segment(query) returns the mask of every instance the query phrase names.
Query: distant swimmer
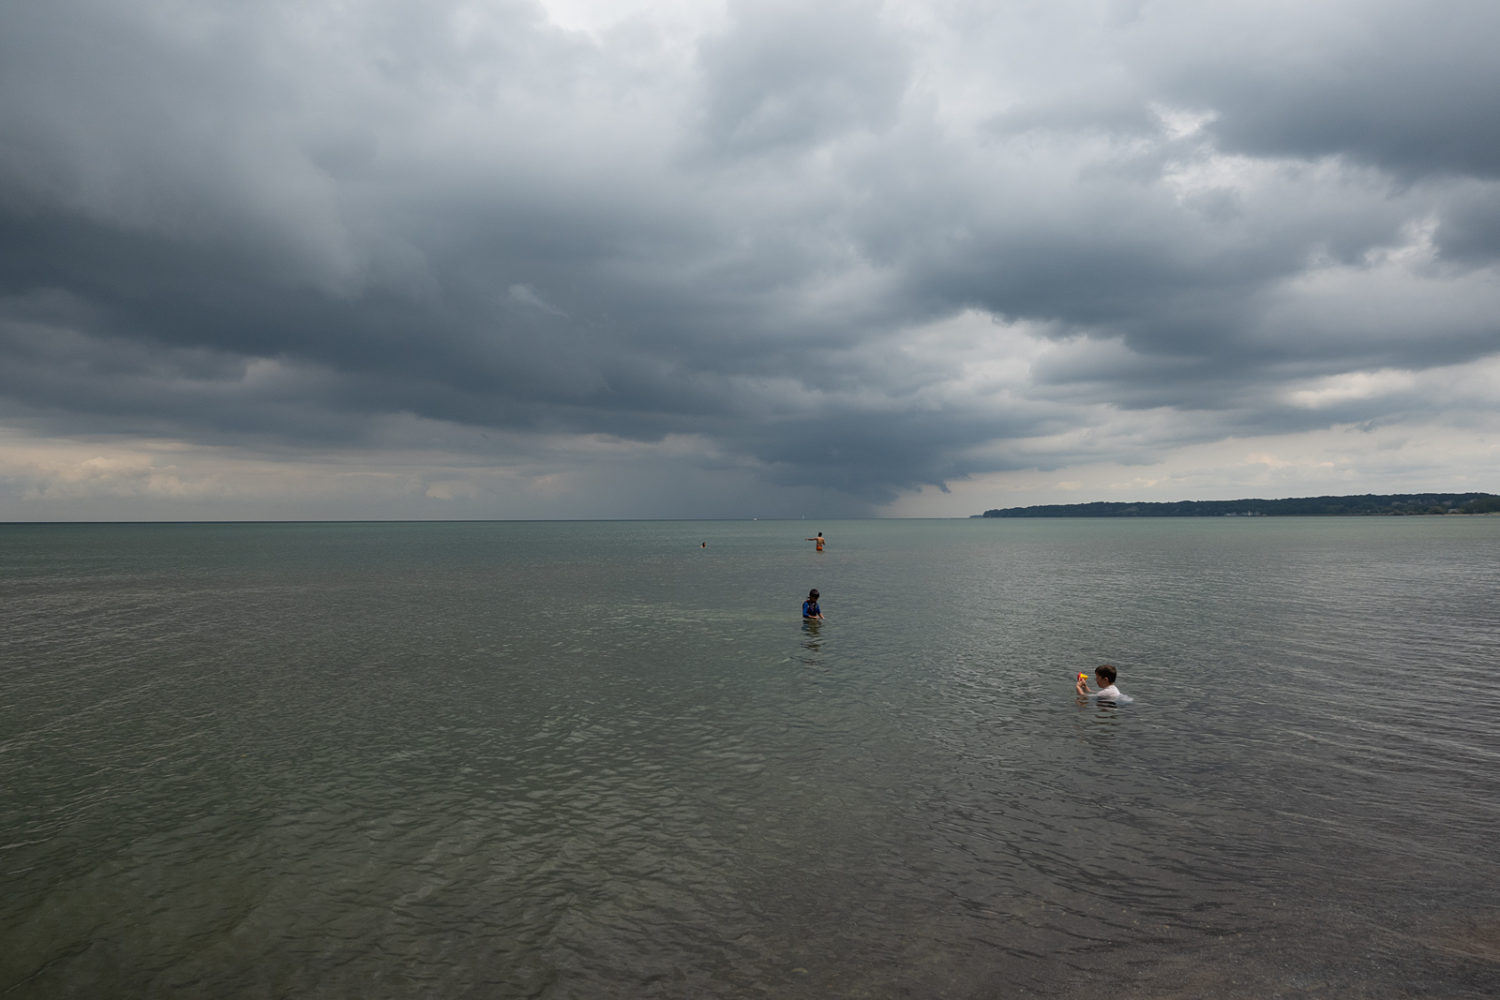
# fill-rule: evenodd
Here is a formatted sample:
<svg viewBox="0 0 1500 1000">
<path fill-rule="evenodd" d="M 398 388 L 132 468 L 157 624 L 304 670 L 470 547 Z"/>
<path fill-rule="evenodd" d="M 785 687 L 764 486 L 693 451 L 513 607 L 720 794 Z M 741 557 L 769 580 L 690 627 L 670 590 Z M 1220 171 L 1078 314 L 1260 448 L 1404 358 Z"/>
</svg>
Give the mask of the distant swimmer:
<svg viewBox="0 0 1500 1000">
<path fill-rule="evenodd" d="M 823 620 L 824 617 L 820 609 L 819 602 L 819 591 L 815 588 L 810 590 L 808 598 L 804 602 L 802 607 L 803 619 Z"/>
<path fill-rule="evenodd" d="M 1129 696 L 1122 693 L 1116 685 L 1117 673 L 1115 666 L 1103 664 L 1095 669 L 1098 691 L 1088 690 L 1087 675 L 1082 673 L 1077 675 L 1075 686 L 1076 693 L 1080 696 L 1095 699 L 1101 702 L 1126 703 L 1132 700 Z"/>
<path fill-rule="evenodd" d="M 816 551 L 821 552 L 824 550 L 825 540 L 821 531 L 820 530 L 815 538 L 807 538 L 806 541 L 812 541 L 816 543 Z"/>
<path fill-rule="evenodd" d="M 706 541 L 702 541 L 701 546 L 702 548 L 706 549 L 707 545 Z"/>
</svg>

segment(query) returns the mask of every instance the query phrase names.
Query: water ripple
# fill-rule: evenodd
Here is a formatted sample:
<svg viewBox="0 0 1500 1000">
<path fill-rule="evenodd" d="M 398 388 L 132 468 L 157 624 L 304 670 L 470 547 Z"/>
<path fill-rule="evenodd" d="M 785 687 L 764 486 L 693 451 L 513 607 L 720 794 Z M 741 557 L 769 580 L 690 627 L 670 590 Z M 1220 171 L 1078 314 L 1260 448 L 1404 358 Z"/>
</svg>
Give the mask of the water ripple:
<svg viewBox="0 0 1500 1000">
<path fill-rule="evenodd" d="M 9 534 L 3 569 L 0 860 L 0 989 L 17 996 L 335 996 L 635 997 L 1405 995 L 1409 982 L 1446 996 L 1489 996 L 1500 990 L 1488 842 L 1500 816 L 1500 734 L 1484 701 L 1500 641 L 1488 600 L 1499 580 L 1500 531 L 1472 519 L 1430 524 L 1116 524 L 846 523 L 823 558 L 778 547 L 775 524 L 694 526 L 690 547 L 665 525 L 190 526 Z M 1072 671 L 1105 659 L 1119 663 L 1131 705 L 1079 704 L 1069 692 Z M 824 590 L 828 622 L 801 628 L 794 601 L 813 582 Z"/>
</svg>

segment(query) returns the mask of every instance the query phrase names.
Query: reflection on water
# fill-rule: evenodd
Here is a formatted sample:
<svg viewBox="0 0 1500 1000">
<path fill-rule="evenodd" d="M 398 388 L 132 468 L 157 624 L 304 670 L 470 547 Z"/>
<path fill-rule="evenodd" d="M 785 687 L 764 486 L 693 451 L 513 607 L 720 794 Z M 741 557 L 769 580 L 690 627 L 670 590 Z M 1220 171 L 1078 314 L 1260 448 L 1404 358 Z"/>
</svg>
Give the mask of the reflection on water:
<svg viewBox="0 0 1500 1000">
<path fill-rule="evenodd" d="M 1476 693 L 1499 663 L 1500 520 L 1447 518 L 1209 522 L 846 522 L 820 557 L 789 523 L 169 526 L 0 528 L 3 592 L 0 826 L 0 988 L 21 996 L 453 995 L 587 997 L 694 996 L 1490 996 L 1500 992 L 1500 916 L 1490 842 L 1500 816 L 1500 729 Z M 1077 700 L 1072 678 L 1100 661 L 1119 664 L 1127 706 Z M 832 622 L 801 622 L 785 602 L 812 570 L 837 603 Z"/>
<path fill-rule="evenodd" d="M 801 626 L 803 637 L 801 645 L 805 652 L 800 658 L 802 662 L 810 666 L 821 666 L 821 658 L 819 654 L 822 647 L 822 634 L 823 622 L 816 619 L 803 619 Z"/>
</svg>

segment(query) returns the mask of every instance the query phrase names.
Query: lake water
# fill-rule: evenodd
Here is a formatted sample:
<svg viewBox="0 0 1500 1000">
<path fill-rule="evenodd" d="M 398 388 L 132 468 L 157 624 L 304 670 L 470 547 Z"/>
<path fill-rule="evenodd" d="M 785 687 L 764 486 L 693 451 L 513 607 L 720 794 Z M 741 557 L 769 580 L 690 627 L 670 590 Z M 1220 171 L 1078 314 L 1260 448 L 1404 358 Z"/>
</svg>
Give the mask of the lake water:
<svg viewBox="0 0 1500 1000">
<path fill-rule="evenodd" d="M 1425 518 L 0 526 L 0 995 L 22 997 L 770 997 L 1493 997 L 1500 994 L 1500 518 Z M 1103 661 L 1117 664 L 1129 705 L 1079 703 L 1071 678 Z M 816 585 L 828 620 L 804 626 L 799 602 Z"/>
</svg>

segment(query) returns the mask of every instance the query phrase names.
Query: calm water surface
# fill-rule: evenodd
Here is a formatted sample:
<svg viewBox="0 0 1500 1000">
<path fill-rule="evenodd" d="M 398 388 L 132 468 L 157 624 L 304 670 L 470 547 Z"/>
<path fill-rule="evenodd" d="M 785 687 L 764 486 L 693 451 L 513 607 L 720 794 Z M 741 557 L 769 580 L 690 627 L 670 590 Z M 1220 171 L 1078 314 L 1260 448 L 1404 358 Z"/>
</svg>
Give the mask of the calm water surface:
<svg viewBox="0 0 1500 1000">
<path fill-rule="evenodd" d="M 0 995 L 23 997 L 1492 997 L 1500 994 L 1500 718 L 1500 518 L 0 526 Z M 1070 678 L 1104 660 L 1117 664 L 1130 705 L 1079 704 Z M 797 609 L 809 586 L 822 590 L 826 623 L 804 626 Z M 801 539 L 820 529 L 830 538 L 822 555 Z"/>
</svg>

